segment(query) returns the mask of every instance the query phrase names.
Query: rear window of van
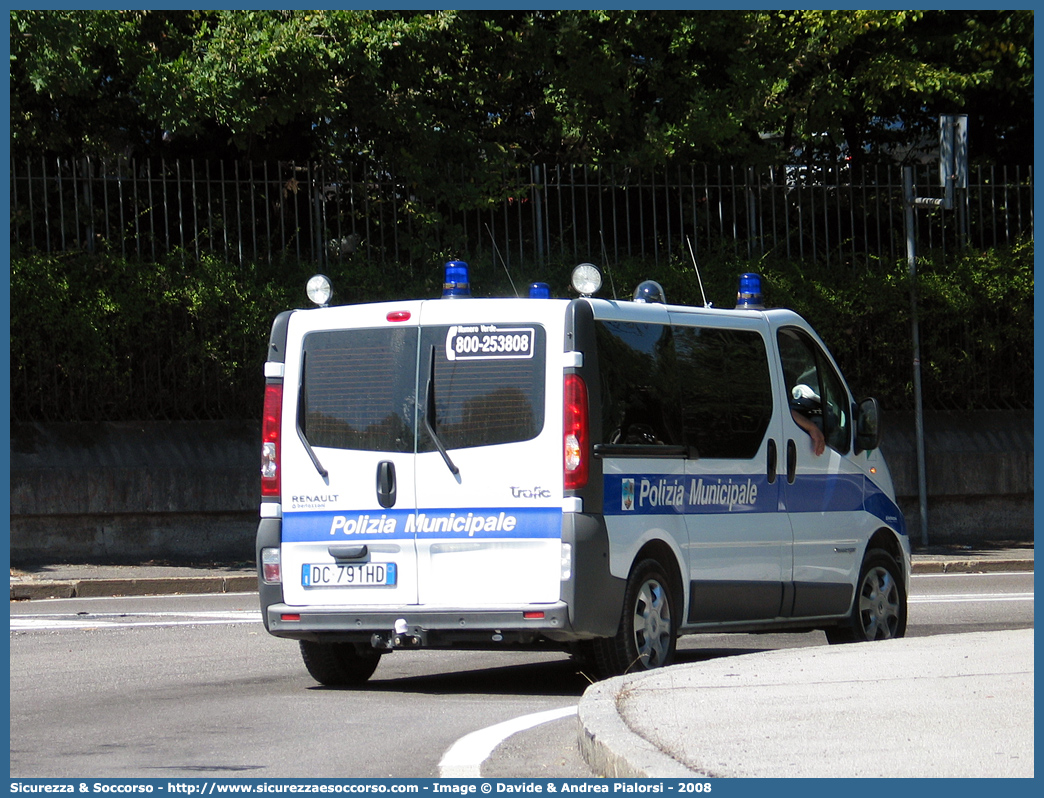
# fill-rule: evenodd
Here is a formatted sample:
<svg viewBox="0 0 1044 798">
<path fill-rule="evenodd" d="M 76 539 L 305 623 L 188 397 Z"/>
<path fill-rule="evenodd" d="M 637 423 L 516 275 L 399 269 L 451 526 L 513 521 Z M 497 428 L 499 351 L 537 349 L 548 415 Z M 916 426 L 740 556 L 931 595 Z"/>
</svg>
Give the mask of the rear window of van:
<svg viewBox="0 0 1044 798">
<path fill-rule="evenodd" d="M 310 333 L 305 337 L 299 420 L 302 431 L 312 446 L 384 452 L 427 452 L 436 449 L 423 427 L 422 414 L 426 413 L 432 358 L 434 362 L 434 426 L 445 447 L 453 449 L 526 441 L 539 435 L 544 425 L 545 333 L 539 325 L 500 325 L 493 337 L 460 332 L 460 328 L 444 327 L 335 330 Z"/>
</svg>

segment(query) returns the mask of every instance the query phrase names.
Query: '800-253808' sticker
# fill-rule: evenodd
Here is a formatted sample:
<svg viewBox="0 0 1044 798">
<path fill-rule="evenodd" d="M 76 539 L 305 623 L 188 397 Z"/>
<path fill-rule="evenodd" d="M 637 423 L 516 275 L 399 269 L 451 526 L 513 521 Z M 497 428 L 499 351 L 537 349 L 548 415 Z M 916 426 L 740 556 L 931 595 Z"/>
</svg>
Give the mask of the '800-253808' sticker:
<svg viewBox="0 0 1044 798">
<path fill-rule="evenodd" d="M 491 324 L 480 324 L 476 325 L 454 325 L 449 328 L 446 340 L 446 360 L 495 359 L 525 359 L 532 358 L 534 354 L 535 335 L 534 328 L 510 327 L 501 327 Z"/>
</svg>

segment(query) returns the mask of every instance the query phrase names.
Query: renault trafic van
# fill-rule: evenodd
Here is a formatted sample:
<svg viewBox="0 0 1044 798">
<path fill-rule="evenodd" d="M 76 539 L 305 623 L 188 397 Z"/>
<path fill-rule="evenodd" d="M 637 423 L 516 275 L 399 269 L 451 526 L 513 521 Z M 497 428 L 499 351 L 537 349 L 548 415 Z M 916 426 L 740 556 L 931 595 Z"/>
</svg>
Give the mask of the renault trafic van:
<svg viewBox="0 0 1044 798">
<path fill-rule="evenodd" d="M 791 310 L 762 308 L 758 275 L 743 275 L 736 309 L 669 305 L 656 282 L 643 283 L 628 302 L 597 298 L 599 271 L 585 263 L 574 272 L 575 298 L 551 299 L 545 284 L 534 284 L 530 298 L 470 298 L 466 263 L 451 261 L 442 298 L 329 307 L 325 278 L 313 278 L 321 307 L 283 312 L 274 320 L 266 364 L 257 560 L 263 621 L 271 635 L 299 640 L 305 666 L 322 685 L 350 685 L 368 680 L 382 656 L 405 649 L 558 647 L 571 652 L 599 677 L 669 665 L 679 635 L 712 632 L 824 629 L 830 642 L 899 638 L 905 633 L 910 566 L 909 540 L 879 443 L 879 409 L 875 400 L 855 401 L 827 348 L 807 323 Z"/>
</svg>

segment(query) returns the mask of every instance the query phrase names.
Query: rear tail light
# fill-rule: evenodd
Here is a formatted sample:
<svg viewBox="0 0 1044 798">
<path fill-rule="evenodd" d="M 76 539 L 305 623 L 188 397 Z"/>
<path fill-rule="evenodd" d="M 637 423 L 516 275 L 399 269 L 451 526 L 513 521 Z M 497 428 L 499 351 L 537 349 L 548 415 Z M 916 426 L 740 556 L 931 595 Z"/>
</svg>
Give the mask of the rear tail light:
<svg viewBox="0 0 1044 798">
<path fill-rule="evenodd" d="M 564 389 L 564 488 L 568 490 L 585 487 L 588 480 L 589 458 L 588 394 L 585 383 L 579 375 L 570 374 L 565 376 Z"/>
<path fill-rule="evenodd" d="M 265 387 L 262 428 L 261 493 L 263 497 L 280 497 L 280 473 L 279 430 L 283 387 L 281 383 L 269 383 Z"/>
<path fill-rule="evenodd" d="M 263 581 L 268 584 L 277 584 L 281 583 L 281 560 L 279 548 L 265 548 L 261 550 L 261 561 Z"/>
</svg>

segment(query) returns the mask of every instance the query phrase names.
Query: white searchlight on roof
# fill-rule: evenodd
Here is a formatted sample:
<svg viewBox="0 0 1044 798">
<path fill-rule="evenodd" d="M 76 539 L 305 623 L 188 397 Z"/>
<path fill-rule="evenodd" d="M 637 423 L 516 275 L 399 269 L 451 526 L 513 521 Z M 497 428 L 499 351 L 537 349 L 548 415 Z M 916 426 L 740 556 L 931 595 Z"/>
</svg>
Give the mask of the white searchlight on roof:
<svg viewBox="0 0 1044 798">
<path fill-rule="evenodd" d="M 586 297 L 590 297 L 599 290 L 602 284 L 602 277 L 600 272 L 594 264 L 584 262 L 574 268 L 571 278 L 571 284 L 574 290 L 579 294 Z"/>
<path fill-rule="evenodd" d="M 331 280 L 323 274 L 316 274 L 309 279 L 306 285 L 306 293 L 310 301 L 321 307 L 326 307 L 332 297 L 333 292 Z"/>
</svg>

